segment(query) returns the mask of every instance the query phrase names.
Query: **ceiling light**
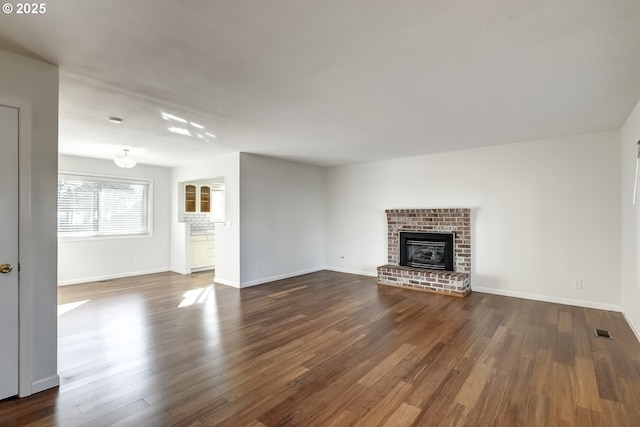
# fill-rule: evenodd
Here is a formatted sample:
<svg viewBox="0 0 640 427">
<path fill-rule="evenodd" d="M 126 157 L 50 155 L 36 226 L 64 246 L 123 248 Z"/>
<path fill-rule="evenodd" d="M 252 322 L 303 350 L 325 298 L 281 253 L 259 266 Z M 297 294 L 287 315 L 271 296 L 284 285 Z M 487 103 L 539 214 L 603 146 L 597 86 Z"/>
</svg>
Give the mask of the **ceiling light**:
<svg viewBox="0 0 640 427">
<path fill-rule="evenodd" d="M 114 158 L 114 161 L 116 165 L 122 168 L 133 168 L 137 163 L 137 159 L 129 154 L 130 150 L 124 149 L 122 153 L 118 153 Z"/>
<path fill-rule="evenodd" d="M 216 135 L 212 134 L 208 132 L 205 132 L 205 135 L 210 136 L 208 137 L 216 138 Z"/>
<path fill-rule="evenodd" d="M 204 126 L 201 125 L 193 122 L 190 122 L 191 126 L 192 126 L 199 129 L 204 129 Z"/>
<path fill-rule="evenodd" d="M 123 119 L 118 117 L 112 117 L 114 116 L 110 117 L 109 116 L 108 120 L 113 123 L 120 124 L 123 122 Z"/>
</svg>

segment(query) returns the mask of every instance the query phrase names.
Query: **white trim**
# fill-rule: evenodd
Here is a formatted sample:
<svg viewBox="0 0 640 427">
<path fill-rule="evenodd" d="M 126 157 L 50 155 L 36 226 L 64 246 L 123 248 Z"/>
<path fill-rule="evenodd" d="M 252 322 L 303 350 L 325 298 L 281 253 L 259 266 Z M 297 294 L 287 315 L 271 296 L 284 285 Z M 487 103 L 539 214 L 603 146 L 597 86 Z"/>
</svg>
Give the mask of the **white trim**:
<svg viewBox="0 0 640 427">
<path fill-rule="evenodd" d="M 209 265 L 207 266 L 199 267 L 195 268 L 191 268 L 190 273 L 197 273 L 205 271 L 210 271 L 215 270 L 215 266 L 213 265 Z"/>
<path fill-rule="evenodd" d="M 70 243 L 74 242 L 95 241 L 113 240 L 126 239 L 143 239 L 150 238 L 154 237 L 152 233 L 146 233 L 144 234 L 138 234 L 116 235 L 102 235 L 80 236 L 58 236 L 57 238 L 59 242 Z"/>
<path fill-rule="evenodd" d="M 475 292 L 492 294 L 518 298 L 540 301 L 562 304 L 581 307 L 598 309 L 619 312 L 623 311 L 622 307 L 617 305 L 600 303 L 596 302 L 555 297 L 507 290 L 501 289 L 478 287 L 472 286 L 472 291 Z"/>
<path fill-rule="evenodd" d="M 629 326 L 635 335 L 638 341 L 640 342 L 640 328 L 632 321 L 631 317 L 627 314 L 626 310 L 623 310 L 622 313 Z"/>
<path fill-rule="evenodd" d="M 18 109 L 19 133 L 18 137 L 19 199 L 19 261 L 20 266 L 19 283 L 19 361 L 18 372 L 19 382 L 18 393 L 21 398 L 32 394 L 32 373 L 33 305 L 33 276 L 35 267 L 32 257 L 32 246 L 34 241 L 32 237 L 31 190 L 31 157 L 32 135 L 32 107 L 29 101 L 7 98 L 0 98 L 1 103 Z"/>
<path fill-rule="evenodd" d="M 58 286 L 63 286 L 84 283 L 92 282 L 115 279 L 129 277 L 151 274 L 166 272 L 171 271 L 168 267 L 166 268 L 158 268 L 154 269 L 137 271 L 120 273 L 108 275 L 86 277 L 61 281 L 58 281 Z"/>
<path fill-rule="evenodd" d="M 59 385 L 59 376 L 55 375 L 49 378 L 32 382 L 32 361 L 33 357 L 32 350 L 33 327 L 32 323 L 33 315 L 33 280 L 34 264 L 32 254 L 34 241 L 32 234 L 31 180 L 32 124 L 32 107 L 31 102 L 20 99 L 0 97 L 0 104 L 18 109 L 19 132 L 18 139 L 19 161 L 19 255 L 20 272 L 18 281 L 19 291 L 19 359 L 18 374 L 19 378 L 18 393 L 19 397 L 25 397 L 37 392 Z"/>
<path fill-rule="evenodd" d="M 320 271 L 324 269 L 323 267 L 317 267 L 315 268 L 307 269 L 295 272 L 283 274 L 255 280 L 241 283 L 240 287 L 243 288 L 254 286 L 279 280 L 285 279 L 302 275 L 316 272 Z"/>
<path fill-rule="evenodd" d="M 372 277 L 377 277 L 377 270 L 376 272 L 357 270 L 341 268 L 342 267 L 337 267 L 325 266 L 324 269 L 326 270 L 344 273 L 351 274 L 367 276 Z"/>
<path fill-rule="evenodd" d="M 214 277 L 214 283 L 222 284 L 223 285 L 232 287 L 236 288 L 240 288 L 240 284 L 237 282 L 219 278 L 218 277 Z"/>
<path fill-rule="evenodd" d="M 184 270 L 180 270 L 175 268 L 171 268 L 169 271 L 179 274 L 185 275 L 190 274 L 192 273 L 190 269 Z"/>
<path fill-rule="evenodd" d="M 58 170 L 58 178 L 62 175 L 73 176 L 84 178 L 96 178 L 99 180 L 109 182 L 133 183 L 142 184 L 147 184 L 152 185 L 153 180 L 148 178 L 134 177 L 124 176 L 120 175 L 102 174 L 90 172 L 84 172 L 72 171 Z"/>
<path fill-rule="evenodd" d="M 31 392 L 34 394 L 52 388 L 60 386 L 60 378 L 58 374 L 36 381 L 31 384 Z"/>
</svg>

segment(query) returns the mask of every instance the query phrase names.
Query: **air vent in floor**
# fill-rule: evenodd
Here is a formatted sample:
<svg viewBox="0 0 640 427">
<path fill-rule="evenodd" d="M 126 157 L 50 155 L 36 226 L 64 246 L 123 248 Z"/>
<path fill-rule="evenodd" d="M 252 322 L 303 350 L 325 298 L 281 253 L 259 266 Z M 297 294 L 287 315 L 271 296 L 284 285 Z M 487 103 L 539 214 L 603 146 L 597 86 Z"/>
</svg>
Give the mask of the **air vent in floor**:
<svg viewBox="0 0 640 427">
<path fill-rule="evenodd" d="M 595 334 L 597 337 L 601 337 L 605 338 L 612 339 L 611 335 L 610 335 L 609 331 L 601 329 L 596 329 L 598 328 L 594 329 Z"/>
</svg>

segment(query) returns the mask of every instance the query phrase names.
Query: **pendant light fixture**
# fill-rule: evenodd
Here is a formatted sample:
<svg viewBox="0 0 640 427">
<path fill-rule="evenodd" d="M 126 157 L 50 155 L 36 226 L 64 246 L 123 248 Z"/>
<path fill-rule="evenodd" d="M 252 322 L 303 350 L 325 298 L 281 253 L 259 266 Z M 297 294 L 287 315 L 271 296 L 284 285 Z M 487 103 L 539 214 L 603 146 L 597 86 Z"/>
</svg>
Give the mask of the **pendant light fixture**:
<svg viewBox="0 0 640 427">
<path fill-rule="evenodd" d="M 118 153 L 114 158 L 114 161 L 116 165 L 122 168 L 133 168 L 137 163 L 137 159 L 128 153 L 131 151 L 125 148 L 122 153 Z"/>
</svg>

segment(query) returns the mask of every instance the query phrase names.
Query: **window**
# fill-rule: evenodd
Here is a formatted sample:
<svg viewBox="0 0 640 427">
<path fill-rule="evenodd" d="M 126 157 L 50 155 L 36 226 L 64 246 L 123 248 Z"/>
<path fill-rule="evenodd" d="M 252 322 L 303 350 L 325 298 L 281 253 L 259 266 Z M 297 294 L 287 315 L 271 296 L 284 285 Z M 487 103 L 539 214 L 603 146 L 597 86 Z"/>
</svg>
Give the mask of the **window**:
<svg viewBox="0 0 640 427">
<path fill-rule="evenodd" d="M 217 189 L 212 192 L 212 205 L 211 209 L 212 213 L 212 220 L 215 222 L 225 222 L 225 193 L 223 185 L 221 190 Z"/>
<path fill-rule="evenodd" d="M 145 235 L 150 234 L 150 181 L 92 176 L 86 176 L 67 174 L 61 174 L 58 178 L 58 236 L 63 237 L 79 237 Z"/>
</svg>

